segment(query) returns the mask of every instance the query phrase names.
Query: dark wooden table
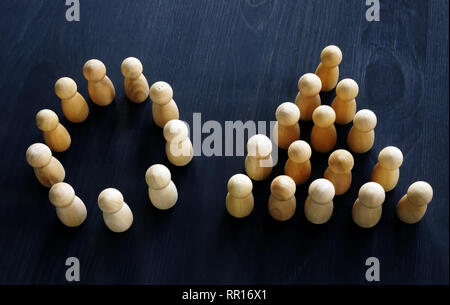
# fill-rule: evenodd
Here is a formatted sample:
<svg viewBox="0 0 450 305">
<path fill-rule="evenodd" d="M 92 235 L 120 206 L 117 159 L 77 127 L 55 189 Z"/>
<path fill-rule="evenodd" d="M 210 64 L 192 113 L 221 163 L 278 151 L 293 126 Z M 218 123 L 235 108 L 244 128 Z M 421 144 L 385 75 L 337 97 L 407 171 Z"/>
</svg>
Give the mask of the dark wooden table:
<svg viewBox="0 0 450 305">
<path fill-rule="evenodd" d="M 381 264 L 381 284 L 449 284 L 449 271 L 448 60 L 448 1 L 381 1 L 380 22 L 367 22 L 365 16 L 367 8 L 364 0 L 276 1 L 174 1 L 91 1 L 81 0 L 80 22 L 67 22 L 65 1 L 22 1 L 0 1 L 0 85 L 1 197 L 0 220 L 0 284 L 65 284 L 66 257 L 74 256 L 80 259 L 82 284 L 365 284 L 366 258 L 376 256 Z M 376 143 L 370 153 L 355 157 L 354 180 L 349 193 L 334 199 L 335 210 L 329 222 L 320 226 L 310 224 L 304 216 L 303 207 L 309 183 L 297 189 L 297 211 L 293 218 L 283 224 L 273 220 L 266 212 L 270 181 L 283 171 L 286 153 L 280 150 L 278 163 L 269 179 L 254 184 L 255 209 L 247 219 L 236 220 L 225 211 L 226 182 L 231 175 L 244 171 L 244 157 L 196 157 L 186 168 L 169 167 L 180 194 L 178 204 L 170 211 L 159 211 L 150 204 L 144 177 L 146 169 L 154 163 L 168 164 L 164 151 L 162 131 L 152 122 L 151 101 L 135 105 L 125 98 L 120 65 L 125 56 L 140 57 L 149 83 L 164 79 L 172 85 L 181 118 L 191 124 L 194 112 L 201 113 L 202 121 L 215 120 L 224 125 L 225 121 L 273 121 L 276 108 L 280 103 L 296 99 L 298 77 L 316 68 L 322 47 L 336 43 L 343 51 L 340 78 L 353 77 L 359 84 L 358 109 L 369 108 L 377 114 Z M 25 151 L 31 143 L 44 141 L 34 122 L 36 111 L 48 107 L 57 112 L 72 136 L 73 144 L 67 152 L 54 155 L 65 165 L 67 179 L 88 207 L 88 218 L 80 228 L 70 229 L 61 224 L 48 200 L 48 190 L 40 185 L 25 160 Z M 388 144 L 398 146 L 405 154 L 398 187 L 387 194 L 381 221 L 374 229 L 360 229 L 351 220 L 351 208 L 360 186 L 368 181 L 379 151 Z M 61 76 L 73 77 L 80 91 L 88 100 L 87 84 L 82 75 L 82 65 L 90 58 L 102 59 L 117 90 L 116 101 L 104 109 L 89 102 L 91 113 L 86 122 L 75 126 L 63 118 L 59 101 L 53 91 L 54 82 Z M 107 187 L 119 188 L 134 214 L 134 223 L 130 230 L 122 234 L 111 233 L 105 226 L 97 202 L 98 192 Z M 423 220 L 414 226 L 401 223 L 395 215 L 396 203 L 415 180 L 427 180 L 434 188 L 434 197 Z M 328 154 L 313 153 L 313 179 L 322 177 Z M 350 126 L 338 127 L 338 148 L 346 148 L 345 139 Z M 309 140 L 311 125 L 301 122 L 302 139 Z M 323 104 L 330 104 L 335 95 L 334 91 L 321 95 Z"/>
</svg>

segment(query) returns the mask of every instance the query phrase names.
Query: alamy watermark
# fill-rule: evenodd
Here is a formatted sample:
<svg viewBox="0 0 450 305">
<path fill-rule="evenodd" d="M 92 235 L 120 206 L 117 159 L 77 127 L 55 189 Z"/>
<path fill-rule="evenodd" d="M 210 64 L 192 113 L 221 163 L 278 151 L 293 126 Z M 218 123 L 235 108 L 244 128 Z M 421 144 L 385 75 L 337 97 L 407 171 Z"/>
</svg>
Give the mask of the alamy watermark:
<svg viewBox="0 0 450 305">
<path fill-rule="evenodd" d="M 376 21 L 380 21 L 380 4 L 379 0 L 366 0 L 365 4 L 370 7 L 366 10 L 365 17 L 368 22 Z"/>
<path fill-rule="evenodd" d="M 66 271 L 65 276 L 66 280 L 69 282 L 79 282 L 80 280 L 80 263 L 78 258 L 76 257 L 68 257 L 65 262 L 65 265 L 69 267 Z"/>
<path fill-rule="evenodd" d="M 80 21 L 80 4 L 79 0 L 66 0 L 65 5 L 70 7 L 66 10 L 65 16 L 66 20 L 70 22 L 75 21 Z"/>
<path fill-rule="evenodd" d="M 374 257 L 370 257 L 366 259 L 365 265 L 370 267 L 366 270 L 365 277 L 368 282 L 374 282 L 372 281 L 379 282 L 380 280 L 380 262 L 378 258 Z"/>
</svg>

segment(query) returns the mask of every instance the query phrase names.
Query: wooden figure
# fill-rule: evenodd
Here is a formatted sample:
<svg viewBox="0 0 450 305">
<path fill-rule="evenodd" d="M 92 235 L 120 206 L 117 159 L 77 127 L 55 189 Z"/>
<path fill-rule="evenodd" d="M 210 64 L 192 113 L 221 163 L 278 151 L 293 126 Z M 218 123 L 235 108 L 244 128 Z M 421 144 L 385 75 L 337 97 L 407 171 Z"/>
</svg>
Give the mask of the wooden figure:
<svg viewBox="0 0 450 305">
<path fill-rule="evenodd" d="M 37 143 L 30 145 L 26 152 L 26 159 L 29 165 L 34 168 L 34 172 L 36 177 L 41 184 L 46 187 L 50 187 L 55 184 L 64 180 L 65 176 L 65 171 L 63 166 L 57 159 L 53 157 L 50 148 L 44 144 L 40 143 Z"/>
<path fill-rule="evenodd" d="M 173 91 L 171 87 L 168 83 L 162 81 L 158 81 L 153 84 L 150 89 L 150 98 L 153 102 L 152 107 L 152 112 L 154 121 L 157 126 L 163 128 L 166 123 L 171 120 L 179 120 L 179 111 L 177 105 L 173 99 Z"/>
<path fill-rule="evenodd" d="M 300 112 L 297 106 L 293 103 L 285 102 L 278 107 L 276 111 L 276 119 L 277 121 L 274 127 L 275 141 L 280 148 L 284 149 L 288 149 L 289 145 L 300 138 L 300 128 L 298 122 L 300 118 Z"/>
<path fill-rule="evenodd" d="M 272 150 L 272 142 L 266 135 L 258 134 L 253 136 L 248 140 L 247 145 L 247 155 L 245 161 L 245 167 L 247 175 L 252 179 L 256 181 L 260 181 L 268 178 L 272 171 L 273 163 L 271 154 Z"/>
<path fill-rule="evenodd" d="M 168 160 L 173 164 L 177 166 L 185 166 L 192 160 L 193 156 L 193 149 L 192 144 L 188 136 L 189 131 L 186 125 L 183 121 L 177 120 L 171 120 L 164 125 L 163 134 L 167 142 L 166 143 L 165 149 Z"/>
<path fill-rule="evenodd" d="M 322 85 L 321 91 L 327 92 L 332 90 L 336 85 L 338 81 L 339 77 L 339 67 L 338 67 L 342 60 L 342 52 L 337 46 L 331 45 L 324 48 L 320 55 L 321 62 L 316 69 L 315 74 L 320 78 Z"/>
<path fill-rule="evenodd" d="M 332 150 L 336 144 L 337 140 L 337 133 L 334 124 L 336 116 L 334 111 L 331 107 L 326 105 L 323 105 L 318 107 L 314 110 L 312 118 L 314 123 L 311 133 L 311 144 L 314 149 L 320 153 L 324 153 L 328 152 Z"/>
<path fill-rule="evenodd" d="M 424 216 L 427 210 L 427 206 L 432 199 L 433 195 L 433 190 L 430 184 L 426 182 L 422 181 L 418 181 L 410 185 L 407 191 L 407 194 L 402 197 L 398 203 L 396 212 L 398 217 L 401 221 L 409 224 L 413 224 L 419 222 Z"/>
<path fill-rule="evenodd" d="M 43 132 L 43 136 L 45 143 L 49 146 L 52 151 L 57 152 L 64 152 L 70 147 L 71 143 L 71 138 L 67 130 L 59 121 L 57 114 L 51 110 L 47 109 L 43 109 L 37 113 L 36 118 L 36 123 L 38 128 Z"/>
<path fill-rule="evenodd" d="M 87 212 L 86 207 L 82 200 L 77 196 L 76 196 L 73 188 L 68 184 L 63 182 L 59 182 L 52 186 L 49 192 L 49 199 L 52 204 L 56 207 L 56 212 L 57 216 L 63 224 L 69 227 L 77 227 L 83 223 L 87 216 Z"/>
<path fill-rule="evenodd" d="M 355 116 L 356 110 L 356 102 L 355 98 L 357 97 L 359 90 L 358 84 L 352 79 L 347 78 L 342 80 L 337 84 L 336 91 L 336 96 L 331 105 L 336 114 L 336 124 L 345 125 L 351 122 Z"/>
<path fill-rule="evenodd" d="M 227 186 L 228 192 L 226 198 L 226 208 L 229 214 L 237 218 L 243 218 L 247 216 L 252 212 L 254 205 L 254 198 L 252 192 L 253 187 L 252 182 L 249 177 L 243 174 L 236 174 L 231 177 L 228 182 Z"/>
<path fill-rule="evenodd" d="M 272 182 L 270 187 L 271 193 L 268 203 L 268 209 L 271 216 L 275 219 L 280 221 L 284 221 L 290 219 L 294 215 L 296 208 L 296 197 L 295 199 L 296 185 L 290 176 L 282 175 L 275 178 Z"/>
<path fill-rule="evenodd" d="M 376 225 L 379 221 L 381 217 L 382 211 L 382 205 L 385 199 L 385 193 L 383 187 L 377 183 L 373 182 L 368 182 L 363 185 L 359 190 L 358 197 L 355 202 L 352 209 L 352 217 L 355 223 L 359 226 L 363 228 L 370 228 Z"/>
<path fill-rule="evenodd" d="M 132 225 L 133 221 L 133 216 L 132 212 L 129 207 L 124 201 L 123 195 L 117 189 L 111 188 L 107 188 L 100 193 L 98 199 L 98 204 L 100 209 L 103 213 L 103 218 L 106 225 L 111 231 L 120 233 L 125 231 Z"/>
<path fill-rule="evenodd" d="M 399 173 L 399 169 L 403 161 L 403 155 L 401 151 L 396 147 L 392 146 L 388 146 L 381 150 L 378 157 L 378 162 L 373 169 L 371 177 L 371 181 L 379 183 L 383 187 L 386 192 L 390 191 L 395 188 L 398 182 L 400 171 Z"/>
<path fill-rule="evenodd" d="M 310 145 L 306 142 L 301 140 L 297 140 L 290 145 L 288 151 L 288 159 L 286 162 L 284 169 L 284 174 L 292 178 L 297 185 L 302 184 L 309 180 L 311 172 L 311 165 L 310 158 L 312 153 Z"/>
<path fill-rule="evenodd" d="M 91 59 L 86 62 L 83 68 L 83 74 L 85 78 L 88 82 L 88 91 L 92 102 L 100 106 L 106 106 L 112 103 L 115 97 L 115 89 L 113 84 L 110 79 L 106 74 L 106 68 L 104 64 L 99 60 L 95 59 Z"/>
<path fill-rule="evenodd" d="M 315 74 L 311 73 L 307 73 L 300 77 L 298 84 L 298 89 L 299 91 L 296 97 L 295 103 L 298 107 L 300 111 L 300 119 L 304 121 L 312 121 L 312 114 L 315 109 L 321 105 L 320 93 L 322 86 L 321 79 Z"/>
<path fill-rule="evenodd" d="M 350 130 L 347 137 L 347 143 L 349 147 L 352 152 L 360 154 L 368 152 L 372 148 L 374 143 L 375 137 L 374 129 L 377 123 L 377 117 L 371 110 L 364 109 L 357 112 L 353 120 L 353 125 Z"/>
<path fill-rule="evenodd" d="M 310 185 L 308 191 L 308 196 L 305 202 L 304 211 L 306 217 L 311 223 L 318 224 L 322 224 L 327 222 L 331 218 L 333 211 L 333 199 L 335 195 L 335 190 L 333 185 L 330 181 L 326 179 L 321 178 L 313 181 Z"/>
<path fill-rule="evenodd" d="M 74 123 L 79 123 L 84 121 L 88 117 L 89 111 L 89 107 L 84 98 L 81 94 L 77 92 L 77 86 L 74 80 L 67 77 L 62 78 L 58 79 L 54 86 L 54 90 L 56 94 L 61 100 L 61 104 L 63 113 L 67 120 Z"/>
<path fill-rule="evenodd" d="M 141 62 L 137 58 L 133 57 L 128 57 L 122 62 L 121 67 L 121 72 L 125 78 L 124 83 L 125 92 L 129 100 L 135 103 L 141 103 L 146 101 L 149 95 L 149 86 L 146 78 L 143 74 L 143 67 Z"/>
<path fill-rule="evenodd" d="M 148 168 L 145 175 L 145 179 L 148 186 L 148 193 L 151 203 L 157 208 L 162 210 L 166 210 L 172 207 L 176 204 L 178 198 L 178 194 L 177 189 L 175 185 L 171 179 L 171 175 L 170 171 L 166 166 L 159 164 L 155 164 Z"/>
<path fill-rule="evenodd" d="M 324 177 L 328 180 L 334 185 L 335 191 L 335 195 L 341 195 L 347 192 L 350 187 L 352 180 L 352 175 L 351 171 L 354 165 L 354 160 L 352 154 L 346 150 L 342 149 L 339 149 L 330 154 L 328 161 L 328 167 L 324 173 Z"/>
</svg>

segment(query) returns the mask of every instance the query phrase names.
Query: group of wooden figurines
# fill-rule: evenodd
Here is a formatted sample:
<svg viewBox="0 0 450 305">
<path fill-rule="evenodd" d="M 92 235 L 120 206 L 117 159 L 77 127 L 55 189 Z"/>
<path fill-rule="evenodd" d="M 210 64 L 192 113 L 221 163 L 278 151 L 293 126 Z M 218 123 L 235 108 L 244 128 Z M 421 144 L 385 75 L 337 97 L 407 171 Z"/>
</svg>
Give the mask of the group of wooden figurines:
<svg viewBox="0 0 450 305">
<path fill-rule="evenodd" d="M 356 100 L 359 90 L 357 83 L 351 79 L 344 79 L 338 82 L 339 76 L 339 65 L 342 60 L 342 51 L 334 45 L 325 47 L 321 54 L 321 61 L 314 74 L 308 73 L 301 76 L 298 82 L 298 92 L 295 103 L 285 102 L 278 107 L 275 114 L 277 122 L 274 128 L 275 143 L 282 149 L 288 149 L 288 159 L 284 168 L 284 174 L 275 178 L 270 185 L 271 193 L 268 202 L 269 213 L 275 219 L 282 221 L 289 219 L 294 215 L 296 208 L 295 187 L 308 181 L 311 173 L 311 147 L 307 142 L 300 140 L 300 131 L 299 120 L 313 121 L 314 125 L 311 132 L 311 145 L 314 150 L 321 153 L 328 153 L 336 146 L 337 134 L 334 123 L 343 125 L 354 122 L 347 136 L 347 144 L 351 152 L 359 154 L 368 152 L 373 146 L 375 138 L 374 130 L 377 123 L 377 117 L 372 111 L 365 109 L 356 112 Z M 381 218 L 382 204 L 385 199 L 385 193 L 394 189 L 399 179 L 399 169 L 403 161 L 403 154 L 397 147 L 389 146 L 381 150 L 371 176 L 371 181 L 362 185 L 352 209 L 352 217 L 355 223 L 361 227 L 368 228 L 375 226 Z M 247 156 L 245 160 L 246 175 L 238 173 L 229 179 L 226 206 L 228 212 L 235 217 L 240 218 L 248 216 L 253 209 L 254 204 L 252 180 L 260 181 L 269 177 L 272 171 L 272 141 L 264 135 L 259 134 L 250 138 L 247 144 Z M 348 151 L 341 148 L 331 153 L 328 160 L 328 166 L 323 177 L 312 182 L 309 187 L 304 207 L 304 212 L 307 219 L 314 224 L 323 224 L 329 220 L 333 211 L 333 197 L 347 192 L 352 182 L 353 155 Z M 432 187 L 424 181 L 419 181 L 412 184 L 397 205 L 397 214 L 400 220 L 406 223 L 415 223 L 421 220 L 433 195 Z M 336 96 L 331 106 L 321 105 L 320 91 L 330 91 L 336 87 Z"/>
</svg>

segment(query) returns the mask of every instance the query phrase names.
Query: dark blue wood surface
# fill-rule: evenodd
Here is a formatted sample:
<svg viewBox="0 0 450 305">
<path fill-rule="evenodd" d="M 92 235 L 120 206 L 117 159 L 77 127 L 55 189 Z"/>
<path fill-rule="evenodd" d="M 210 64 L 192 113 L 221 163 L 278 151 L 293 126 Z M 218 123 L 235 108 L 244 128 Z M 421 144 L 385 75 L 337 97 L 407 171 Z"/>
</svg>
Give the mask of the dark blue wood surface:
<svg viewBox="0 0 450 305">
<path fill-rule="evenodd" d="M 22 1 L 0 1 L 0 140 L 1 196 L 0 219 L 0 284 L 65 284 L 66 257 L 77 256 L 81 264 L 81 284 L 364 284 L 365 259 L 374 255 L 381 261 L 381 284 L 449 284 L 449 275 L 448 104 L 448 1 L 381 1 L 381 22 L 366 22 L 364 0 L 276 1 L 205 1 L 81 0 L 81 22 L 67 22 L 65 1 Z M 226 182 L 231 175 L 244 171 L 244 157 L 197 157 L 185 168 L 170 167 L 180 195 L 177 205 L 171 211 L 161 212 L 150 204 L 143 174 L 152 163 L 169 164 L 164 154 L 164 141 L 161 130 L 152 122 L 151 103 L 134 104 L 125 99 L 120 64 L 126 56 L 140 57 L 149 83 L 164 79 L 172 85 L 182 119 L 192 124 L 192 112 L 201 112 L 203 121 L 272 120 L 279 103 L 296 99 L 298 77 L 316 68 L 322 48 L 330 43 L 340 46 L 343 53 L 340 78 L 354 78 L 361 87 L 356 107 L 372 109 L 378 116 L 375 147 L 368 153 L 355 158 L 354 179 L 350 192 L 335 199 L 335 212 L 327 225 L 313 226 L 304 218 L 303 207 L 308 184 L 297 189 L 297 212 L 291 220 L 278 224 L 266 212 L 270 181 L 283 171 L 287 153 L 280 151 L 278 164 L 269 180 L 254 184 L 255 210 L 247 219 L 239 220 L 230 217 L 225 210 Z M 88 218 L 80 228 L 68 229 L 60 223 L 48 198 L 48 190 L 40 185 L 25 160 L 25 150 L 31 143 L 43 141 L 34 121 L 35 113 L 43 107 L 57 112 L 72 136 L 73 143 L 68 152 L 54 155 L 65 165 L 67 179 L 88 207 Z M 75 126 L 64 119 L 52 86 L 59 77 L 68 76 L 76 80 L 80 93 L 87 97 L 87 84 L 82 75 L 82 66 L 89 58 L 99 58 L 105 63 L 117 92 L 115 103 L 102 109 L 89 102 L 91 113 L 86 122 Z M 379 151 L 386 145 L 397 145 L 405 154 L 398 187 L 386 195 L 381 222 L 371 230 L 360 229 L 351 220 L 351 208 L 360 186 L 368 181 Z M 108 186 L 120 189 L 134 214 L 134 224 L 127 233 L 115 234 L 106 229 L 96 201 L 99 192 Z M 433 186 L 435 194 L 424 219 L 417 225 L 404 225 L 395 216 L 396 203 L 415 180 L 426 180 Z M 322 176 L 328 155 L 314 154 L 312 180 Z M 348 127 L 338 127 L 338 147 L 344 148 Z M 301 123 L 302 139 L 309 140 L 310 124 Z M 323 104 L 330 104 L 334 96 L 333 92 L 322 95 Z"/>
</svg>

